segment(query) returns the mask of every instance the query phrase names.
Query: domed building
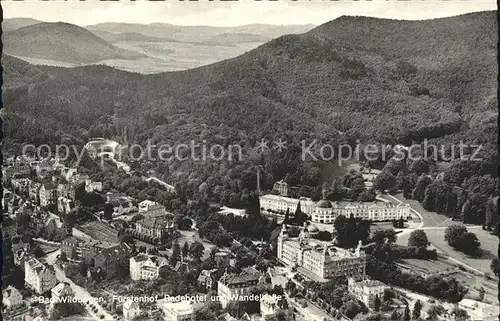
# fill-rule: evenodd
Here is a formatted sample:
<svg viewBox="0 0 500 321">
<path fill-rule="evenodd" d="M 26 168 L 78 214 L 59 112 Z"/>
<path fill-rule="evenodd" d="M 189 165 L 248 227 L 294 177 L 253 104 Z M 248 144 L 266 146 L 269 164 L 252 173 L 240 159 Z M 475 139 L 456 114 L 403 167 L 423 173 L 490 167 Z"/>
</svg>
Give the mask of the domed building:
<svg viewBox="0 0 500 321">
<path fill-rule="evenodd" d="M 316 207 L 315 210 L 312 215 L 312 221 L 322 223 L 333 223 L 333 222 L 335 218 L 333 214 L 334 214 L 335 209 L 331 202 L 325 198 L 323 198 L 323 199 L 316 203 Z"/>
</svg>

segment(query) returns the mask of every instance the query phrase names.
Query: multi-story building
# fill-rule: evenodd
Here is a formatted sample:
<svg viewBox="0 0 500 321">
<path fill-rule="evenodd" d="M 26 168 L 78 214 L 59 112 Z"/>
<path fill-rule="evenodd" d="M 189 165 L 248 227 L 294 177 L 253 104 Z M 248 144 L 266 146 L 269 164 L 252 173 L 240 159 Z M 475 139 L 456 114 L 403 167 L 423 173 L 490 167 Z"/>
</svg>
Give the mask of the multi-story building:
<svg viewBox="0 0 500 321">
<path fill-rule="evenodd" d="M 79 261 L 83 261 L 86 265 L 92 265 L 94 259 L 97 254 L 101 251 L 105 249 L 110 248 L 116 245 L 108 242 L 85 239 L 80 239 L 73 236 L 70 236 L 63 240 L 62 240 L 60 245 L 61 253 L 64 253 L 68 259 Z"/>
<path fill-rule="evenodd" d="M 121 243 L 112 247 L 101 250 L 94 258 L 94 267 L 102 269 L 106 275 L 106 278 L 111 278 L 116 275 L 118 271 L 127 267 L 132 250 L 129 245 L 125 243 Z"/>
<path fill-rule="evenodd" d="M 57 201 L 57 205 L 58 213 L 62 214 L 66 214 L 71 212 L 74 207 L 74 203 L 72 199 L 67 198 L 63 197 L 59 197 Z"/>
<path fill-rule="evenodd" d="M 337 247 L 333 243 L 324 242 L 317 240 L 311 240 L 309 237 L 311 232 L 314 233 L 317 229 L 311 226 L 304 226 L 302 230 L 297 238 L 292 238 L 288 236 L 286 225 L 283 225 L 282 230 L 278 238 L 277 249 L 278 259 L 290 266 L 296 267 L 299 272 L 307 277 L 320 281 L 337 276 L 361 276 L 365 274 L 366 258 L 360 242 L 355 249 L 345 249 Z"/>
<path fill-rule="evenodd" d="M 240 274 L 228 274 L 227 272 L 222 276 L 218 282 L 218 296 L 221 304 L 224 309 L 227 306 L 229 302 L 237 300 L 243 296 L 250 295 L 252 290 L 255 289 L 259 282 L 260 277 L 260 273 L 246 273 L 245 271 Z"/>
<path fill-rule="evenodd" d="M 81 184 L 83 184 L 88 180 L 90 179 L 89 175 L 85 174 L 78 173 L 74 173 L 68 180 L 68 182 L 75 187 Z"/>
<path fill-rule="evenodd" d="M 376 297 L 378 297 L 381 302 L 383 299 L 384 292 L 390 288 L 380 281 L 367 279 L 368 278 L 348 278 L 348 292 L 354 295 L 368 307 L 373 308 L 375 304 Z"/>
<path fill-rule="evenodd" d="M 199 276 L 197 281 L 200 286 L 208 290 L 212 289 L 213 288 L 213 284 L 218 270 L 216 269 L 212 269 L 210 270 L 202 270 Z"/>
<path fill-rule="evenodd" d="M 411 216 L 409 204 L 395 204 L 388 202 L 358 202 L 354 203 L 332 202 L 328 200 L 324 199 L 316 203 L 316 208 L 311 217 L 312 222 L 325 223 L 333 223 L 338 216 L 342 215 L 349 218 L 351 215 L 356 218 L 374 221 L 379 221 L 394 220 L 402 218 L 405 219 Z"/>
<path fill-rule="evenodd" d="M 2 314 L 3 320 L 10 321 L 23 321 L 27 319 L 25 317 L 28 311 L 27 307 L 24 303 L 22 295 L 17 289 L 11 286 L 7 286 L 2 292 Z"/>
<path fill-rule="evenodd" d="M 98 192 L 102 192 L 102 188 L 103 188 L 102 182 L 94 182 L 89 179 L 88 178 L 85 182 L 85 190 L 87 193 Z"/>
<path fill-rule="evenodd" d="M 150 211 L 140 213 L 145 217 L 135 222 L 135 230 L 140 236 L 158 238 L 159 240 L 163 240 L 167 237 L 171 235 L 175 232 L 175 225 L 172 214 L 161 211 L 157 212 L 157 208 L 152 211 L 159 214 L 150 214 Z"/>
<path fill-rule="evenodd" d="M 73 200 L 75 199 L 75 188 L 74 186 L 70 184 L 66 184 L 60 183 L 57 187 L 57 193 L 58 197 L 61 197 Z"/>
<path fill-rule="evenodd" d="M 43 183 L 39 191 L 40 206 L 45 207 L 56 204 L 57 200 L 57 188 L 50 182 L 46 182 L 44 183 Z"/>
<path fill-rule="evenodd" d="M 9 284 L 2 292 L 3 296 L 2 299 L 2 303 L 6 308 L 13 309 L 18 307 L 24 304 L 23 298 L 21 293 L 14 287 L 10 285 Z"/>
<path fill-rule="evenodd" d="M 266 320 L 273 318 L 280 309 L 278 305 L 279 299 L 278 301 L 278 296 L 273 296 L 265 294 L 266 295 L 263 295 L 260 301 L 260 312 L 263 319 Z"/>
<path fill-rule="evenodd" d="M 138 317 L 141 313 L 141 309 L 140 308 L 139 303 L 133 300 L 129 300 L 125 301 L 122 308 L 124 320 L 133 320 Z"/>
<path fill-rule="evenodd" d="M 166 258 L 155 256 L 150 256 L 143 254 L 139 254 L 131 258 L 129 262 L 130 276 L 132 280 L 141 280 L 156 279 L 160 276 L 160 271 L 168 267 L 168 261 Z"/>
<path fill-rule="evenodd" d="M 39 192 L 42 185 L 42 184 L 37 182 L 31 181 L 29 188 L 29 198 L 37 204 L 38 202 L 39 204 Z"/>
<path fill-rule="evenodd" d="M 38 178 L 43 180 L 51 176 L 54 170 L 53 166 L 47 161 L 39 161 L 34 167 L 35 171 Z"/>
<path fill-rule="evenodd" d="M 29 165 L 25 164 L 15 164 L 15 165 L 2 168 L 2 175 L 3 173 L 2 179 L 5 181 L 9 181 L 13 178 L 26 178 L 30 176 L 31 172 Z"/>
<path fill-rule="evenodd" d="M 53 288 L 52 287 L 51 293 L 51 297 L 53 300 L 53 302 L 60 302 L 62 298 L 67 297 L 73 297 L 75 294 L 69 283 L 65 282 L 61 282 Z"/>
<path fill-rule="evenodd" d="M 268 212 L 272 211 L 284 214 L 288 211 L 293 214 L 300 203 L 301 211 L 309 216 L 313 222 L 322 223 L 333 223 L 337 217 L 342 215 L 349 218 L 352 214 L 356 218 L 360 218 L 368 220 L 376 221 L 393 220 L 403 218 L 405 219 L 411 215 L 410 211 L 411 209 L 409 204 L 395 204 L 388 202 L 355 202 L 351 203 L 347 202 L 332 202 L 324 198 L 315 204 L 310 198 L 302 198 L 298 199 L 270 194 L 260 196 L 260 203 L 261 209 Z"/>
<path fill-rule="evenodd" d="M 266 195 L 260 196 L 260 205 L 262 210 L 270 212 L 272 211 L 277 212 L 284 214 L 288 211 L 293 214 L 296 210 L 300 202 L 300 208 L 302 212 L 310 216 L 312 215 L 315 210 L 315 203 L 309 198 L 301 197 L 303 198 L 298 199 L 282 196 L 280 195 L 268 194 Z"/>
<path fill-rule="evenodd" d="M 273 187 L 273 191 L 274 190 L 279 193 L 279 195 L 283 196 L 287 196 L 289 192 L 289 187 L 287 183 L 282 180 L 279 181 L 274 183 Z"/>
<path fill-rule="evenodd" d="M 52 289 L 56 285 L 57 281 L 53 267 L 45 265 L 35 258 L 31 258 L 25 261 L 25 282 L 26 286 L 30 288 L 38 294 L 42 294 Z"/>
</svg>

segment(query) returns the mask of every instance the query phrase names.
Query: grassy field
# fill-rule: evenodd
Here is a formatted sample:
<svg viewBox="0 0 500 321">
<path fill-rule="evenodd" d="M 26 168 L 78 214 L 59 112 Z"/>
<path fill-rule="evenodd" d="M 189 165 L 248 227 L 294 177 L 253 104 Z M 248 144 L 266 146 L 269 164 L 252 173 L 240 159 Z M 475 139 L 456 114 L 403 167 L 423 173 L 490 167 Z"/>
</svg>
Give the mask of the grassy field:
<svg viewBox="0 0 500 321">
<path fill-rule="evenodd" d="M 116 230 L 104 223 L 99 221 L 92 221 L 79 226 L 79 229 L 93 238 L 97 240 L 110 242 L 113 243 L 118 243 L 117 232 Z"/>
<path fill-rule="evenodd" d="M 444 239 L 445 230 L 441 229 L 431 230 L 433 229 L 424 230 L 430 242 L 435 249 L 440 252 L 483 272 L 491 273 L 490 266 L 491 261 L 495 256 L 498 246 L 498 238 L 481 229 L 475 228 L 469 230 L 477 235 L 478 238 L 481 243 L 482 254 L 477 257 L 472 257 L 457 251 L 450 247 Z M 407 245 L 409 234 L 398 236 L 397 244 L 403 245 Z"/>
<path fill-rule="evenodd" d="M 423 227 L 448 226 L 454 223 L 448 218 L 445 215 L 439 214 L 425 210 L 418 201 L 409 199 L 404 199 L 401 192 L 393 196 L 404 203 L 409 204 L 411 207 L 422 215 L 424 224 L 423 223 Z M 385 198 L 389 198 L 387 195 Z"/>
</svg>

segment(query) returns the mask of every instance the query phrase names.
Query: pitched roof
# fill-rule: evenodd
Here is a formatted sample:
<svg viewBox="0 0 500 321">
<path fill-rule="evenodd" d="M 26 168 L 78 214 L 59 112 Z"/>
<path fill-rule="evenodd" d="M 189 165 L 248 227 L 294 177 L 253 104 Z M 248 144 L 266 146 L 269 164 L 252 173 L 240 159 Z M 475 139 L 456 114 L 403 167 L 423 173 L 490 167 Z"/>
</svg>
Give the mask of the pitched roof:
<svg viewBox="0 0 500 321">
<path fill-rule="evenodd" d="M 219 281 L 226 285 L 239 284 L 250 282 L 258 282 L 260 278 L 260 274 L 258 273 L 246 273 L 244 272 L 240 274 L 224 275 Z"/>
<path fill-rule="evenodd" d="M 151 228 L 166 228 L 173 227 L 174 223 L 172 215 L 169 213 L 165 214 L 153 215 L 144 215 L 144 218 L 141 219 L 136 222 L 141 224 L 146 227 Z"/>
</svg>

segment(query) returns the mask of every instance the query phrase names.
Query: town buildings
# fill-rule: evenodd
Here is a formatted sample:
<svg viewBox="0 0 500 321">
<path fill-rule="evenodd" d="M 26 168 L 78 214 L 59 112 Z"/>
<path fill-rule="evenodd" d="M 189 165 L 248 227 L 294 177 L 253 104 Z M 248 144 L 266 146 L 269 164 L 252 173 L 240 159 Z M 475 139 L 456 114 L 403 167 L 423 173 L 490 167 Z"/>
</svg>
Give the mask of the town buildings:
<svg viewBox="0 0 500 321">
<path fill-rule="evenodd" d="M 57 205 L 58 213 L 65 214 L 70 213 L 74 207 L 74 201 L 71 199 L 63 197 L 59 197 L 57 201 Z"/>
<path fill-rule="evenodd" d="M 151 256 L 143 254 L 139 254 L 131 258 L 129 262 L 130 275 L 131 279 L 136 281 L 139 280 L 157 279 L 160 275 L 160 271 L 168 267 L 168 261 L 166 258 L 155 256 Z"/>
<path fill-rule="evenodd" d="M 39 194 L 40 204 L 43 207 L 47 207 L 51 205 L 55 205 L 57 200 L 57 190 L 53 183 L 49 182 L 44 182 L 39 190 Z"/>
<path fill-rule="evenodd" d="M 70 184 L 66 184 L 60 183 L 57 187 L 57 193 L 58 197 L 61 197 L 73 200 L 75 199 L 75 188 L 74 186 Z"/>
<path fill-rule="evenodd" d="M 365 274 L 366 257 L 360 243 L 355 249 L 344 249 L 335 246 L 334 242 L 329 243 L 317 240 L 310 239 L 310 234 L 317 233 L 317 228 L 305 225 L 296 239 L 288 236 L 286 225 L 283 225 L 281 233 L 278 237 L 277 250 L 278 259 L 290 266 L 295 267 L 302 274 L 317 281 L 323 281 L 326 279 L 338 276 L 356 276 Z"/>
<path fill-rule="evenodd" d="M 121 270 L 126 269 L 129 262 L 132 250 L 126 243 L 122 243 L 102 250 L 94 257 L 94 268 L 101 268 L 105 272 L 106 278 L 110 278 L 114 276 Z"/>
<path fill-rule="evenodd" d="M 278 312 L 279 308 L 278 304 L 279 300 L 279 297 L 275 295 L 267 295 L 267 294 L 262 296 L 260 300 L 260 312 L 263 319 L 263 320 L 267 320 L 273 317 Z"/>
<path fill-rule="evenodd" d="M 2 316 L 3 320 L 10 321 L 23 321 L 26 319 L 25 316 L 28 311 L 27 307 L 24 303 L 22 295 L 17 289 L 11 286 L 9 286 L 2 290 Z"/>
<path fill-rule="evenodd" d="M 87 265 L 92 265 L 93 260 L 98 253 L 103 250 L 114 246 L 114 244 L 108 242 L 92 240 L 88 239 L 80 239 L 73 236 L 70 236 L 65 239 L 61 241 L 60 247 L 61 249 L 61 253 L 64 253 L 68 259 L 79 261 L 83 261 Z"/>
<path fill-rule="evenodd" d="M 89 179 L 88 178 L 85 182 L 85 190 L 87 193 L 98 192 L 102 192 L 102 188 L 103 188 L 102 182 L 94 182 Z"/>
<path fill-rule="evenodd" d="M 214 282 L 216 277 L 217 269 L 213 269 L 209 270 L 202 270 L 197 280 L 199 285 L 203 288 L 209 290 L 213 288 Z"/>
<path fill-rule="evenodd" d="M 369 308 L 374 308 L 376 298 L 377 296 L 381 302 L 383 300 L 384 292 L 390 288 L 383 283 L 377 280 L 372 280 L 365 278 L 348 278 L 348 289 L 349 293 L 353 294 Z"/>
<path fill-rule="evenodd" d="M 62 282 L 57 285 L 51 290 L 51 300 L 52 298 L 54 302 L 62 302 L 61 299 L 65 297 L 73 297 L 75 294 L 69 283 L 65 282 Z"/>
<path fill-rule="evenodd" d="M 52 289 L 56 284 L 57 280 L 52 266 L 48 266 L 42 263 L 36 258 L 31 258 L 25 261 L 25 282 L 26 286 L 30 288 L 38 294 L 42 294 Z"/>
<path fill-rule="evenodd" d="M 6 307 L 6 308 L 13 309 L 18 307 L 24 304 L 23 298 L 21 293 L 15 288 L 14 287 L 9 285 L 9 286 L 2 290 L 2 305 Z"/>
<path fill-rule="evenodd" d="M 125 301 L 122 308 L 123 312 L 123 316 L 125 320 L 133 320 L 141 314 L 141 310 L 138 302 L 137 302 L 133 300 L 129 300 Z"/>
<path fill-rule="evenodd" d="M 220 302 L 223 308 L 227 306 L 229 302 L 237 300 L 241 296 L 250 295 L 252 290 L 255 289 L 259 282 L 260 277 L 260 273 L 248 273 L 244 271 L 240 274 L 228 274 L 227 272 L 219 279 L 218 284 L 218 294 Z"/>
</svg>

